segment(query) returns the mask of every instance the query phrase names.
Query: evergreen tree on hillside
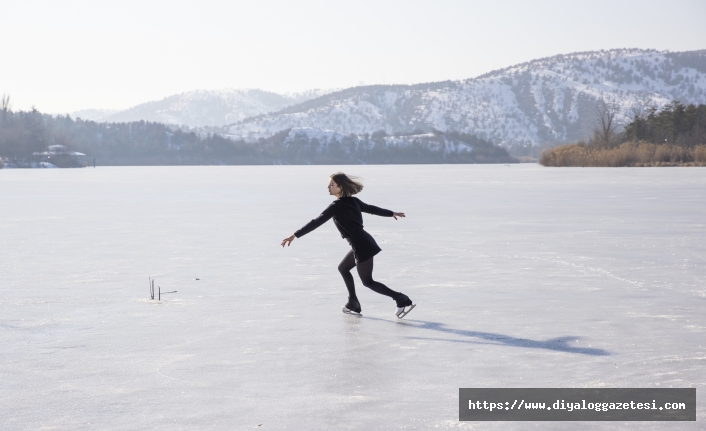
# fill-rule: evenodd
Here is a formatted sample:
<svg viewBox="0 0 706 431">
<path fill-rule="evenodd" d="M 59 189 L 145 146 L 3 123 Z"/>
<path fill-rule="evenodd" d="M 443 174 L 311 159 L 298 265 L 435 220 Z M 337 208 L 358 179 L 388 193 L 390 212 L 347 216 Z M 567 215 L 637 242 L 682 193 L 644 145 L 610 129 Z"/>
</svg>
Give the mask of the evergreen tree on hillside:
<svg viewBox="0 0 706 431">
<path fill-rule="evenodd" d="M 656 108 L 649 109 L 645 115 L 636 114 L 633 119 L 625 128 L 625 139 L 633 141 L 644 141 L 654 143 L 667 143 L 691 147 L 701 144 L 706 143 L 706 105 L 685 105 L 677 101 L 673 101 L 658 112 Z"/>
</svg>

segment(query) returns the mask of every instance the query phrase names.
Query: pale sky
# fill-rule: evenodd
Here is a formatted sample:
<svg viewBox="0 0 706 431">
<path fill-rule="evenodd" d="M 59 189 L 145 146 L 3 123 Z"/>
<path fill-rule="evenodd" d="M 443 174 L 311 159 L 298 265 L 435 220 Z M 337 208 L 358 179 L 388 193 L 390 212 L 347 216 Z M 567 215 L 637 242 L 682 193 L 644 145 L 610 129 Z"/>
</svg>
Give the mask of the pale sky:
<svg viewBox="0 0 706 431">
<path fill-rule="evenodd" d="M 315 88 L 345 88 L 364 84 L 406 84 L 470 78 L 497 69 L 538 58 L 581 51 L 631 47 L 676 51 L 706 49 L 706 1 L 698 0 L 485 1 L 311 0 L 190 1 L 78 0 L 0 0 L 0 94 L 10 94 L 14 109 L 27 109 L 33 105 L 42 112 L 59 113 L 90 108 L 124 109 L 137 104 L 196 89 L 255 88 L 277 92 L 297 92 Z"/>
</svg>

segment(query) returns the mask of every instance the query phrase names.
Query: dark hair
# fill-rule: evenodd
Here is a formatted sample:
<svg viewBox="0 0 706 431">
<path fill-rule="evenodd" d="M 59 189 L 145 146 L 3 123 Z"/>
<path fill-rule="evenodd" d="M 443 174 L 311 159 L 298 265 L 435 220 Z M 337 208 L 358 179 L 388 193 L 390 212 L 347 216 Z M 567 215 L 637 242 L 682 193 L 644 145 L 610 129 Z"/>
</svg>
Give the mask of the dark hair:
<svg viewBox="0 0 706 431">
<path fill-rule="evenodd" d="M 341 197 L 349 197 L 362 191 L 364 186 L 358 181 L 359 177 L 350 177 L 342 172 L 338 172 L 331 175 L 330 177 L 341 189 Z"/>
</svg>

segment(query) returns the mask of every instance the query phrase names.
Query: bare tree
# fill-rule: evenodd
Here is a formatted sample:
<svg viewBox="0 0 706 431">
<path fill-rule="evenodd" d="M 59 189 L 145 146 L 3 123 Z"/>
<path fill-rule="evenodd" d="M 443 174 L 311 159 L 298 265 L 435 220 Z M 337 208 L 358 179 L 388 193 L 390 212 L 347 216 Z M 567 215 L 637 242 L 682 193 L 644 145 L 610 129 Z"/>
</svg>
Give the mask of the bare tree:
<svg viewBox="0 0 706 431">
<path fill-rule="evenodd" d="M 0 120 L 4 123 L 7 118 L 8 114 L 12 112 L 11 111 L 10 96 L 4 93 L 0 99 Z"/>
<path fill-rule="evenodd" d="M 596 110 L 597 119 L 596 122 L 596 127 L 594 130 L 594 134 L 593 141 L 601 145 L 610 145 L 615 135 L 616 126 L 614 122 L 617 111 L 614 105 L 606 104 L 602 98 L 598 103 Z"/>
<path fill-rule="evenodd" d="M 10 96 L 6 94 L 3 94 L 1 99 L 0 100 L 0 111 L 4 112 L 5 113 L 11 111 Z"/>
</svg>

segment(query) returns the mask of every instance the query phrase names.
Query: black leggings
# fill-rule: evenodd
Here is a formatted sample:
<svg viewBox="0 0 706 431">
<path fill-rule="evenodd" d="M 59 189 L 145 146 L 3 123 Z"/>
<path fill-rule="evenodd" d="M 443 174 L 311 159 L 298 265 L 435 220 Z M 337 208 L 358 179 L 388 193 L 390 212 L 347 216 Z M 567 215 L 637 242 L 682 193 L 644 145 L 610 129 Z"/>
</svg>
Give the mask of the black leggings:
<svg viewBox="0 0 706 431">
<path fill-rule="evenodd" d="M 351 250 L 344 258 L 339 265 L 338 269 L 344 280 L 351 299 L 357 299 L 353 277 L 350 271 L 357 266 L 357 271 L 362 281 L 363 285 L 380 294 L 390 297 L 395 300 L 405 296 L 400 293 L 393 291 L 383 284 L 372 279 L 373 265 L 373 257 L 363 262 L 356 264 L 353 250 Z"/>
</svg>

